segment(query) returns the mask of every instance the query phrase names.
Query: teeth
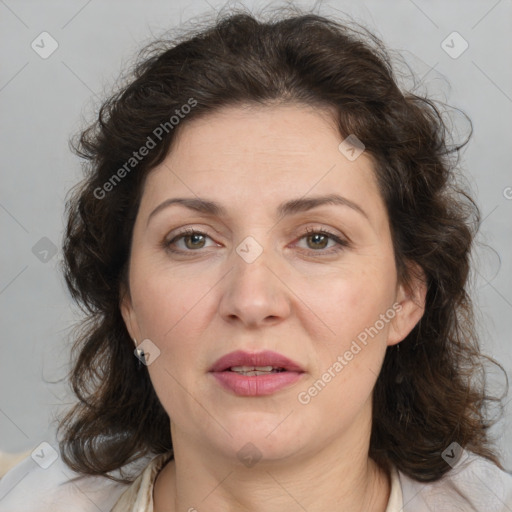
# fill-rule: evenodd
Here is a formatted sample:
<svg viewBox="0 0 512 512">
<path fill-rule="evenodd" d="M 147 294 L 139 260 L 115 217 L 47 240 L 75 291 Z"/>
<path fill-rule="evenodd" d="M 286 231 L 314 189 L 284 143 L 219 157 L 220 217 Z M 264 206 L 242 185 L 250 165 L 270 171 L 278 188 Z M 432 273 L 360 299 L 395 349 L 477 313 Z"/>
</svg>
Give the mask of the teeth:
<svg viewBox="0 0 512 512">
<path fill-rule="evenodd" d="M 248 376 L 252 376 L 267 375 L 270 373 L 275 373 L 272 371 L 236 371 L 236 373 L 238 373 L 241 375 Z"/>
<path fill-rule="evenodd" d="M 235 366 L 228 369 L 233 372 L 240 373 L 238 374 L 249 376 L 267 375 L 270 373 L 274 373 L 286 371 L 282 368 L 270 366 Z"/>
<path fill-rule="evenodd" d="M 252 371 L 265 372 L 269 372 L 273 370 L 275 368 L 272 366 L 235 366 L 230 368 L 231 371 L 240 372 L 248 372 Z"/>
</svg>

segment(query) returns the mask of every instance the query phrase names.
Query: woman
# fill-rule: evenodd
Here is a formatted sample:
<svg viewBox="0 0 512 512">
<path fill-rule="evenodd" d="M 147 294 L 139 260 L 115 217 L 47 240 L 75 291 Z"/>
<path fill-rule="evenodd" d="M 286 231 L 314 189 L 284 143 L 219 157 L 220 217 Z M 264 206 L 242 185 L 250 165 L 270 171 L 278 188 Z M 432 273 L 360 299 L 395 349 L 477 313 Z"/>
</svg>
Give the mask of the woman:
<svg viewBox="0 0 512 512">
<path fill-rule="evenodd" d="M 103 105 L 98 122 L 82 134 L 77 152 L 90 162 L 88 175 L 69 201 L 65 251 L 65 276 L 72 295 L 89 313 L 77 345 L 71 381 L 79 401 L 61 423 L 61 458 L 47 472 L 31 470 L 0 505 L 19 512 L 29 500 L 20 490 L 36 482 L 32 500 L 41 510 L 184 511 L 332 510 L 385 512 L 445 510 L 512 511 L 512 478 L 504 471 L 488 439 L 482 359 L 472 322 L 472 306 L 465 289 L 477 210 L 469 196 L 455 186 L 453 155 L 463 146 L 449 147 L 442 118 L 433 102 L 398 89 L 383 43 L 367 32 L 311 14 L 286 16 L 265 24 L 246 14 L 233 14 L 176 44 L 160 43 L 145 54 L 130 83 Z M 6 488 L 28 468 L 22 464 L 1 482 Z"/>
</svg>

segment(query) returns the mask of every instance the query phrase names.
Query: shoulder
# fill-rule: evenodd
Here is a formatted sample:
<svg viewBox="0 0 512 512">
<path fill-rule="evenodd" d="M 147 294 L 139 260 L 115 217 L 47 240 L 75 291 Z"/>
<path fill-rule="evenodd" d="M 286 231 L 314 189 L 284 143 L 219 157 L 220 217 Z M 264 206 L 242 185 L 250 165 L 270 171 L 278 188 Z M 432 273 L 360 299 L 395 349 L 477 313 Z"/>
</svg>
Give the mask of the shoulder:
<svg viewBox="0 0 512 512">
<path fill-rule="evenodd" d="M 429 483 L 422 483 L 411 479 L 400 472 L 399 476 L 403 495 L 403 512 L 430 512 L 434 510 L 438 512 L 454 512 L 458 511 L 471 512 L 507 512 L 512 510 L 512 475 L 499 469 L 496 465 L 484 458 L 468 452 L 463 452 L 463 455 L 455 466 L 438 481 Z"/>
<path fill-rule="evenodd" d="M 37 454 L 25 458 L 0 479 L 0 512 L 67 512 L 71 510 L 78 512 L 108 512 L 128 486 L 103 477 L 81 476 L 70 469 L 62 460 L 57 452 L 53 450 L 50 455 L 41 451 L 41 461 L 36 461 Z M 146 465 L 152 459 L 147 457 L 130 466 L 135 473 Z M 52 450 L 49 444 L 47 449 Z"/>
</svg>

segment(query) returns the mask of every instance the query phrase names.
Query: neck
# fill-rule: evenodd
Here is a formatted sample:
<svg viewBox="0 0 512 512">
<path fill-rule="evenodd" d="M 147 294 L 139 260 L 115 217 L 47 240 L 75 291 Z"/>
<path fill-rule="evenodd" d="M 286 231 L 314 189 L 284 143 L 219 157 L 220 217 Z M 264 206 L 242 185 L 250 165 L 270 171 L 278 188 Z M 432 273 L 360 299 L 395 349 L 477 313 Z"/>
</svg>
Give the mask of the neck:
<svg viewBox="0 0 512 512">
<path fill-rule="evenodd" d="M 388 475 L 367 457 L 368 447 L 357 444 L 347 446 L 331 444 L 323 450 L 298 459 L 283 461 L 260 461 L 250 468 L 218 457 L 206 456 L 203 447 L 196 450 L 185 450 L 175 449 L 175 457 L 160 473 L 154 487 L 154 512 L 195 512 L 206 510 L 213 512 L 279 512 L 286 510 L 317 512 L 328 510 L 339 510 L 345 512 L 385 512 L 390 492 L 390 481 Z M 184 445 L 176 441 L 175 446 L 179 447 Z"/>
</svg>

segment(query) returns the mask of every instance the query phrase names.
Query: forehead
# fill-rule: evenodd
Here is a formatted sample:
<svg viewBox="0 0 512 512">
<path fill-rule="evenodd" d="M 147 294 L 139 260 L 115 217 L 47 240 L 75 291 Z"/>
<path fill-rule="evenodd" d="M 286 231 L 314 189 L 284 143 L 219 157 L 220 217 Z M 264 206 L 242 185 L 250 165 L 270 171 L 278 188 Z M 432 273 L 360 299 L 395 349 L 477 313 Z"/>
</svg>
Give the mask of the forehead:
<svg viewBox="0 0 512 512">
<path fill-rule="evenodd" d="M 307 158 L 306 164 L 315 160 L 320 167 L 325 159 L 319 159 L 319 153 L 328 150 L 336 149 L 341 140 L 336 128 L 333 113 L 328 110 L 300 104 L 292 103 L 276 105 L 252 105 L 228 106 L 185 124 L 178 134 L 174 151 L 170 158 L 171 162 L 178 159 L 203 163 L 212 162 L 240 162 L 240 172 L 249 167 L 253 162 L 260 164 L 268 160 L 273 164 L 279 164 L 283 168 L 297 167 L 298 159 Z"/>
<path fill-rule="evenodd" d="M 331 111 L 303 105 L 287 104 L 276 106 L 238 106 L 224 107 L 219 110 L 183 124 L 167 158 L 148 175 L 141 208 L 148 207 L 174 196 L 205 196 L 238 207 L 262 207 L 261 199 L 265 197 L 267 206 L 272 202 L 279 203 L 287 199 L 329 193 L 338 193 L 352 200 L 366 205 L 370 214 L 384 208 L 375 179 L 373 161 L 365 152 L 351 162 L 338 148 L 343 139 L 338 131 Z"/>
</svg>

